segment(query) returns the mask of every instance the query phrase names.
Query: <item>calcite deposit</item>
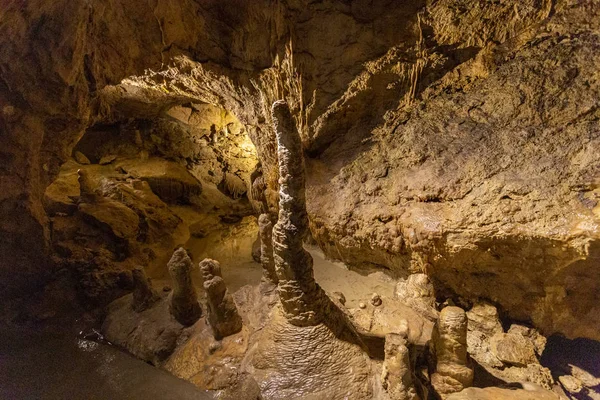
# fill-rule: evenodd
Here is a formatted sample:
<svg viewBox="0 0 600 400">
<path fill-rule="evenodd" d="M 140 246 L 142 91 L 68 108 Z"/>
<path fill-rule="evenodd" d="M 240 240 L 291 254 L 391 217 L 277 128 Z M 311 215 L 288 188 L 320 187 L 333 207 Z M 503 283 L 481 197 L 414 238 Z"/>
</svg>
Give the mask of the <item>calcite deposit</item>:
<svg viewBox="0 0 600 400">
<path fill-rule="evenodd" d="M 0 313 L 4 325 L 31 328 L 54 323 L 64 330 L 90 324 L 90 329 L 139 358 L 191 382 L 219 398 L 390 399 L 394 398 L 513 399 L 598 398 L 600 319 L 600 9 L 599 0 L 416 0 L 279 0 L 126 1 L 6 0 L 0 6 Z M 28 388 L 8 376 L 0 380 Z M 199 270 L 191 260 L 205 260 Z"/>
<path fill-rule="evenodd" d="M 191 275 L 193 266 L 192 261 L 184 248 L 178 248 L 173 254 L 168 264 L 168 269 L 173 282 L 173 289 L 169 296 L 169 310 L 176 320 L 186 327 L 196 322 L 202 313 L 195 287 L 193 284 Z"/>
<path fill-rule="evenodd" d="M 442 399 L 446 399 L 450 394 L 462 391 L 462 390 L 471 386 L 473 382 L 473 371 L 468 358 L 467 347 L 467 324 L 468 322 L 466 314 L 460 307 L 450 306 L 442 309 L 435 328 L 433 342 L 436 363 L 435 366 L 435 371 L 432 376 L 432 385 L 437 393 Z"/>
<path fill-rule="evenodd" d="M 306 212 L 304 166 L 301 140 L 288 106 L 284 101 L 278 101 L 273 104 L 272 111 L 275 131 L 277 136 L 279 163 L 280 186 L 280 196 L 278 221 L 272 228 L 273 251 L 276 272 L 278 279 L 278 290 L 284 312 L 291 323 L 301 326 L 308 325 L 315 325 L 323 320 L 325 314 L 322 291 L 315 281 L 312 268 L 313 264 L 312 256 L 303 248 L 303 241 L 308 229 L 308 217 Z"/>
<path fill-rule="evenodd" d="M 199 265 L 203 281 L 203 285 L 207 298 L 207 318 L 217 340 L 238 332 L 242 329 L 242 321 L 234 301 L 226 286 L 221 273 L 221 267 L 217 261 L 210 259 L 204 259 Z"/>
<path fill-rule="evenodd" d="M 385 340 L 385 358 L 382 369 L 382 384 L 387 393 L 392 400 L 418 400 L 419 398 L 416 393 L 412 377 L 413 373 L 410 358 L 407 339 L 405 331 L 397 334 L 387 334 Z"/>
</svg>

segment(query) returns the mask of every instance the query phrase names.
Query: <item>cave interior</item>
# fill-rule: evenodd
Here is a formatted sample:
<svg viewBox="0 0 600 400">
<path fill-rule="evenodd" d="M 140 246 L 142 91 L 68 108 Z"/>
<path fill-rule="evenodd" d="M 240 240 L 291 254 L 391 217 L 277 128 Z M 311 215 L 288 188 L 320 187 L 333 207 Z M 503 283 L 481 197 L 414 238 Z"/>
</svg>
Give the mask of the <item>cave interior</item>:
<svg viewBox="0 0 600 400">
<path fill-rule="evenodd" d="M 390 0 L 204 0 L 79 2 L 5 0 L 0 7 L 0 276 L 0 399 L 284 399 L 471 400 L 600 400 L 600 5 L 597 0 L 446 0 L 401 2 Z"/>
</svg>

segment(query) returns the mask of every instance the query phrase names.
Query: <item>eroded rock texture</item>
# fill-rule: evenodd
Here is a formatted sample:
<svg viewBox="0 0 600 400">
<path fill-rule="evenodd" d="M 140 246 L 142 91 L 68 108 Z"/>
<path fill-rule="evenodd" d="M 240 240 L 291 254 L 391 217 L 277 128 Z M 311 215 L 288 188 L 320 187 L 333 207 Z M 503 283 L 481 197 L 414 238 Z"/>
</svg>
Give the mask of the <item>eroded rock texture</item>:
<svg viewBox="0 0 600 400">
<path fill-rule="evenodd" d="M 470 300 L 490 299 L 512 318 L 532 322 L 544 332 L 600 339 L 598 186 L 598 60 L 599 8 L 596 1 L 420 1 L 358 0 L 350 2 L 258 1 L 157 2 L 116 0 L 106 4 L 8 1 L 0 11 L 0 22 L 6 29 L 0 41 L 0 125 L 1 135 L 0 272 L 1 295 L 9 297 L 36 289 L 67 266 L 74 275 L 105 275 L 107 289 L 128 276 L 113 264 L 122 262 L 123 251 L 83 250 L 61 239 L 74 233 L 62 216 L 50 221 L 44 205 L 53 213 L 77 213 L 69 196 L 49 196 L 46 203 L 44 193 L 89 127 L 130 119 L 154 119 L 169 107 L 187 105 L 172 118 L 188 120 L 195 114 L 187 104 L 218 104 L 239 117 L 263 162 L 270 211 L 277 210 L 277 154 L 270 107 L 275 99 L 287 99 L 307 153 L 307 203 L 314 238 L 330 255 L 362 269 L 384 268 L 400 278 L 415 272 L 428 274 L 436 287 Z M 233 197 L 240 195 L 245 174 L 233 167 L 208 176 Z M 56 237 L 74 257 L 68 264 L 57 254 Z M 172 185 L 153 181 L 156 189 L 169 198 Z M 163 120 L 155 125 L 178 131 L 180 124 Z M 97 228 L 103 224 L 97 213 L 89 213 Z M 200 156 L 195 145 L 190 147 L 189 159 Z M 170 147 L 157 134 L 156 147 Z M 101 161 L 85 154 L 82 164 Z M 115 215 L 130 214 L 115 205 Z M 107 168 L 119 159 L 104 158 Z M 141 233 L 132 229 L 107 234 Z M 210 140 L 220 142 L 220 131 Z"/>
<path fill-rule="evenodd" d="M 196 290 L 192 281 L 191 274 L 193 266 L 192 261 L 184 248 L 178 248 L 173 254 L 168 264 L 169 273 L 173 282 L 173 289 L 169 296 L 169 310 L 178 322 L 185 326 L 193 325 L 200 317 L 202 313 Z"/>
<path fill-rule="evenodd" d="M 467 352 L 467 328 L 468 320 L 465 311 L 458 307 L 452 306 L 444 308 L 441 312 L 434 333 L 433 345 L 435 350 L 436 366 L 431 378 L 431 382 L 433 387 L 440 398 L 445 399 L 449 394 L 459 392 L 465 388 L 470 387 L 473 381 L 473 369 L 470 367 Z"/>
<path fill-rule="evenodd" d="M 214 332 L 215 339 L 219 340 L 238 332 L 242 329 L 242 321 L 233 298 L 229 292 L 222 277 L 220 265 L 217 261 L 210 259 L 204 259 L 199 265 L 207 298 L 207 315 L 208 321 Z"/>
<path fill-rule="evenodd" d="M 308 217 L 306 212 L 304 166 L 301 140 L 288 106 L 284 101 L 278 101 L 273 104 L 272 111 L 278 145 L 280 186 L 279 218 L 272 231 L 273 239 L 273 251 L 276 271 L 278 278 L 278 289 L 283 309 L 289 321 L 300 326 L 314 325 L 320 322 L 324 316 L 322 305 L 323 294 L 319 286 L 315 282 L 313 274 L 313 259 L 303 246 L 303 240 L 308 230 Z"/>
<path fill-rule="evenodd" d="M 385 357 L 382 369 L 382 384 L 387 393 L 392 400 L 418 400 L 419 398 L 416 393 L 414 386 L 412 374 L 410 357 L 406 333 L 392 334 L 386 335 L 385 344 Z"/>
<path fill-rule="evenodd" d="M 263 277 L 268 283 L 277 284 L 279 279 L 276 272 L 273 247 L 273 224 L 269 215 L 269 214 L 264 213 L 259 216 L 258 222 L 259 228 L 260 250 L 260 260 L 263 270 Z"/>
</svg>

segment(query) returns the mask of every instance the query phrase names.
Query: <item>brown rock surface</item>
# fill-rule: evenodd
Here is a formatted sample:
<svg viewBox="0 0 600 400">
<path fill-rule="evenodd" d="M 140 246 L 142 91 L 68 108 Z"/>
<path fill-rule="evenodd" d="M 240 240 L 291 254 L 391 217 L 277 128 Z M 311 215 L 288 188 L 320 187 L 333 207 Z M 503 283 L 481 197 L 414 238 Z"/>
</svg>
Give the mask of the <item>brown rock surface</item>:
<svg viewBox="0 0 600 400">
<path fill-rule="evenodd" d="M 132 307 L 134 311 L 139 312 L 143 311 L 153 306 L 160 298 L 157 292 L 152 287 L 151 283 L 142 266 L 132 271 L 133 284 L 132 303 Z"/>
<path fill-rule="evenodd" d="M 390 334 L 386 335 L 385 348 L 385 357 L 382 369 L 382 384 L 387 393 L 392 400 L 418 400 L 419 398 L 416 393 L 413 382 L 409 350 L 407 346 L 408 342 L 402 334 Z"/>
<path fill-rule="evenodd" d="M 169 304 L 169 310 L 176 320 L 183 325 L 188 326 L 192 325 L 200 318 L 202 311 L 198 299 L 196 290 L 193 284 L 191 275 L 193 266 L 192 262 L 185 249 L 179 247 L 173 254 L 168 264 L 169 273 L 173 282 L 173 289 L 168 298 Z"/>
<path fill-rule="evenodd" d="M 435 371 L 432 375 L 431 379 L 431 383 L 437 394 L 441 399 L 446 399 L 449 394 L 455 393 L 471 386 L 473 381 L 473 371 L 469 364 L 467 349 L 467 325 L 468 321 L 465 312 L 461 308 L 453 306 L 443 308 L 434 330 L 433 344 L 435 353 L 436 364 Z"/>
<path fill-rule="evenodd" d="M 447 400 L 559 400 L 560 398 L 555 393 L 534 385 L 530 385 L 525 389 L 505 389 L 493 387 L 487 388 L 469 388 L 457 393 L 451 395 L 447 397 Z"/>
<path fill-rule="evenodd" d="M 514 1 L 464 4 L 455 0 L 407 3 L 386 0 L 343 2 L 325 1 L 313 7 L 288 1 L 275 8 L 262 1 L 236 2 L 236 8 L 219 2 L 166 4 L 113 2 L 109 5 L 71 5 L 63 1 L 28 4 L 13 1 L 1 10 L 0 20 L 7 29 L 1 43 L 2 154 L 2 258 L 3 295 L 23 283 L 43 278 L 48 263 L 49 225 L 42 206 L 43 193 L 87 127 L 99 122 L 111 122 L 134 115 L 152 119 L 171 106 L 186 104 L 169 115 L 176 125 L 195 118 L 188 104 L 218 103 L 237 116 L 254 142 L 263 163 L 270 207 L 276 208 L 276 156 L 269 107 L 274 99 L 286 97 L 309 155 L 308 204 L 315 238 L 330 254 L 364 268 L 384 266 L 400 277 L 426 269 L 435 284 L 467 298 L 489 298 L 516 319 L 531 320 L 546 332 L 598 338 L 598 217 L 597 106 L 598 84 L 593 78 L 598 65 L 595 49 L 599 12 L 593 3 Z M 239 133 L 234 125 L 226 132 Z"/>
<path fill-rule="evenodd" d="M 160 299 L 154 306 L 139 312 L 133 310 L 131 306 L 133 299 L 133 295 L 127 295 L 116 300 L 108 306 L 107 316 L 102 325 L 102 331 L 108 341 L 122 347 L 137 357 L 158 366 L 166 360 L 177 347 L 177 341 L 183 330 L 184 326 L 177 322 L 169 311 L 169 302 L 165 299 Z"/>
<path fill-rule="evenodd" d="M 242 329 L 242 321 L 232 296 L 228 291 L 222 276 L 220 266 L 217 261 L 210 259 L 204 259 L 199 265 L 203 281 L 203 285 L 207 298 L 207 318 L 210 325 L 213 330 L 215 339 L 219 340 L 238 332 Z"/>
<path fill-rule="evenodd" d="M 142 180 L 148 183 L 155 194 L 164 201 L 168 203 L 189 203 L 193 201 L 195 197 L 199 196 L 202 191 L 201 183 L 188 172 L 187 169 L 175 163 L 160 159 L 150 159 L 148 160 L 123 162 L 118 164 L 124 171 L 134 177 Z"/>
<path fill-rule="evenodd" d="M 491 351 L 498 359 L 504 363 L 522 367 L 532 363 L 536 363 L 537 359 L 535 353 L 535 349 L 532 342 L 520 334 L 512 333 L 498 333 L 491 338 Z"/>
<path fill-rule="evenodd" d="M 70 274 L 90 307 L 132 287 L 131 268 L 165 256 L 187 234 L 179 232 L 180 219 L 153 192 L 172 203 L 193 202 L 219 213 L 222 221 L 236 222 L 250 207 L 230 208 L 249 187 L 254 143 L 263 165 L 265 213 L 285 215 L 274 235 L 283 308 L 268 332 L 284 340 L 296 338 L 316 353 L 311 366 L 296 347 L 269 349 L 264 341 L 258 385 L 272 397 L 299 389 L 307 397 L 374 397 L 363 373 L 372 367 L 360 347 L 339 338 L 335 325 L 353 328 L 331 318 L 331 305 L 311 276 L 310 259 L 301 247 L 309 221 L 313 237 L 326 253 L 362 271 L 386 271 L 396 279 L 426 273 L 439 296 L 461 298 L 467 305 L 485 298 L 496 305 L 504 318 L 531 323 L 545 335 L 557 334 L 600 340 L 600 216 L 599 55 L 600 9 L 595 1 L 467 1 L 457 0 L 403 2 L 386 0 L 320 1 L 257 1 L 79 2 L 41 0 L 36 2 L 9 1 L 0 8 L 0 188 L 0 298 L 27 297 L 60 271 Z M 504 367 L 507 375 L 527 373 L 532 381 L 549 372 L 533 361 L 545 345 L 539 335 L 518 327 L 499 333 L 492 315 L 483 313 L 471 319 L 481 322 L 475 342 L 464 341 L 485 353 L 484 337 L 498 335 L 495 350 L 503 361 L 527 367 Z M 293 162 L 279 163 L 271 103 L 284 98 L 290 110 L 284 122 L 293 133 Z M 178 171 L 165 177 L 145 172 L 136 179 L 121 163 L 133 158 L 154 163 L 155 157 L 168 158 Z M 364 299 L 361 306 L 372 331 L 408 314 L 402 312 L 387 320 L 392 300 L 386 297 L 376 310 Z M 75 190 L 73 171 L 62 176 L 61 167 L 74 153 L 79 150 L 95 164 L 81 163 L 81 191 Z M 461 392 L 472 397 L 530 396 L 529 390 L 475 389 Z M 277 204 L 280 177 L 283 191 L 300 189 L 295 204 Z M 307 174 L 291 174 L 298 182 L 288 182 L 281 165 L 298 169 L 304 155 Z M 109 130 L 116 141 L 89 152 L 95 140 L 102 141 Z M 333 352 L 348 356 L 349 365 L 330 358 Z M 149 360 L 157 352 L 142 350 Z M 122 329 L 135 331 L 136 321 Z"/>
</svg>

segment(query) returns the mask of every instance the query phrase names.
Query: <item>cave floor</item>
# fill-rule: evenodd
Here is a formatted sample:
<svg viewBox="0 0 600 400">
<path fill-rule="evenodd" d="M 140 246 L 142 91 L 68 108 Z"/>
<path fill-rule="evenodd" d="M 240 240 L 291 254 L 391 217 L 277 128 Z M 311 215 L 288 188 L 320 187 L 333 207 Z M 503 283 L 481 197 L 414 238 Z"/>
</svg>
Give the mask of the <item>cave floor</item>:
<svg viewBox="0 0 600 400">
<path fill-rule="evenodd" d="M 123 352 L 112 346 L 79 338 L 72 333 L 53 328 L 46 327 L 40 330 L 3 328 L 0 332 L 0 399 L 42 399 L 46 400 L 73 399 L 109 399 L 113 400 L 148 399 L 180 400 L 189 399 L 209 399 L 214 398 L 190 383 L 152 366 Z"/>
<path fill-rule="evenodd" d="M 247 217 L 237 224 L 225 225 L 202 238 L 192 237 L 188 240 L 185 246 L 192 255 L 195 264 L 206 258 L 216 259 L 221 264 L 223 277 L 230 292 L 234 292 L 246 285 L 259 285 L 262 275 L 262 266 L 252 259 L 252 246 L 257 237 L 258 230 L 255 217 Z M 382 272 L 377 272 L 366 275 L 350 270 L 342 263 L 327 259 L 321 250 L 315 246 L 305 246 L 313 258 L 314 275 L 318 284 L 328 293 L 339 292 L 344 293 L 347 308 L 357 308 L 360 302 L 368 302 L 374 292 L 389 299 L 393 297 L 395 281 Z M 171 284 L 165 261 L 149 267 L 148 274 L 157 290 Z M 202 293 L 200 272 L 195 269 L 193 276 L 198 289 Z"/>
</svg>

